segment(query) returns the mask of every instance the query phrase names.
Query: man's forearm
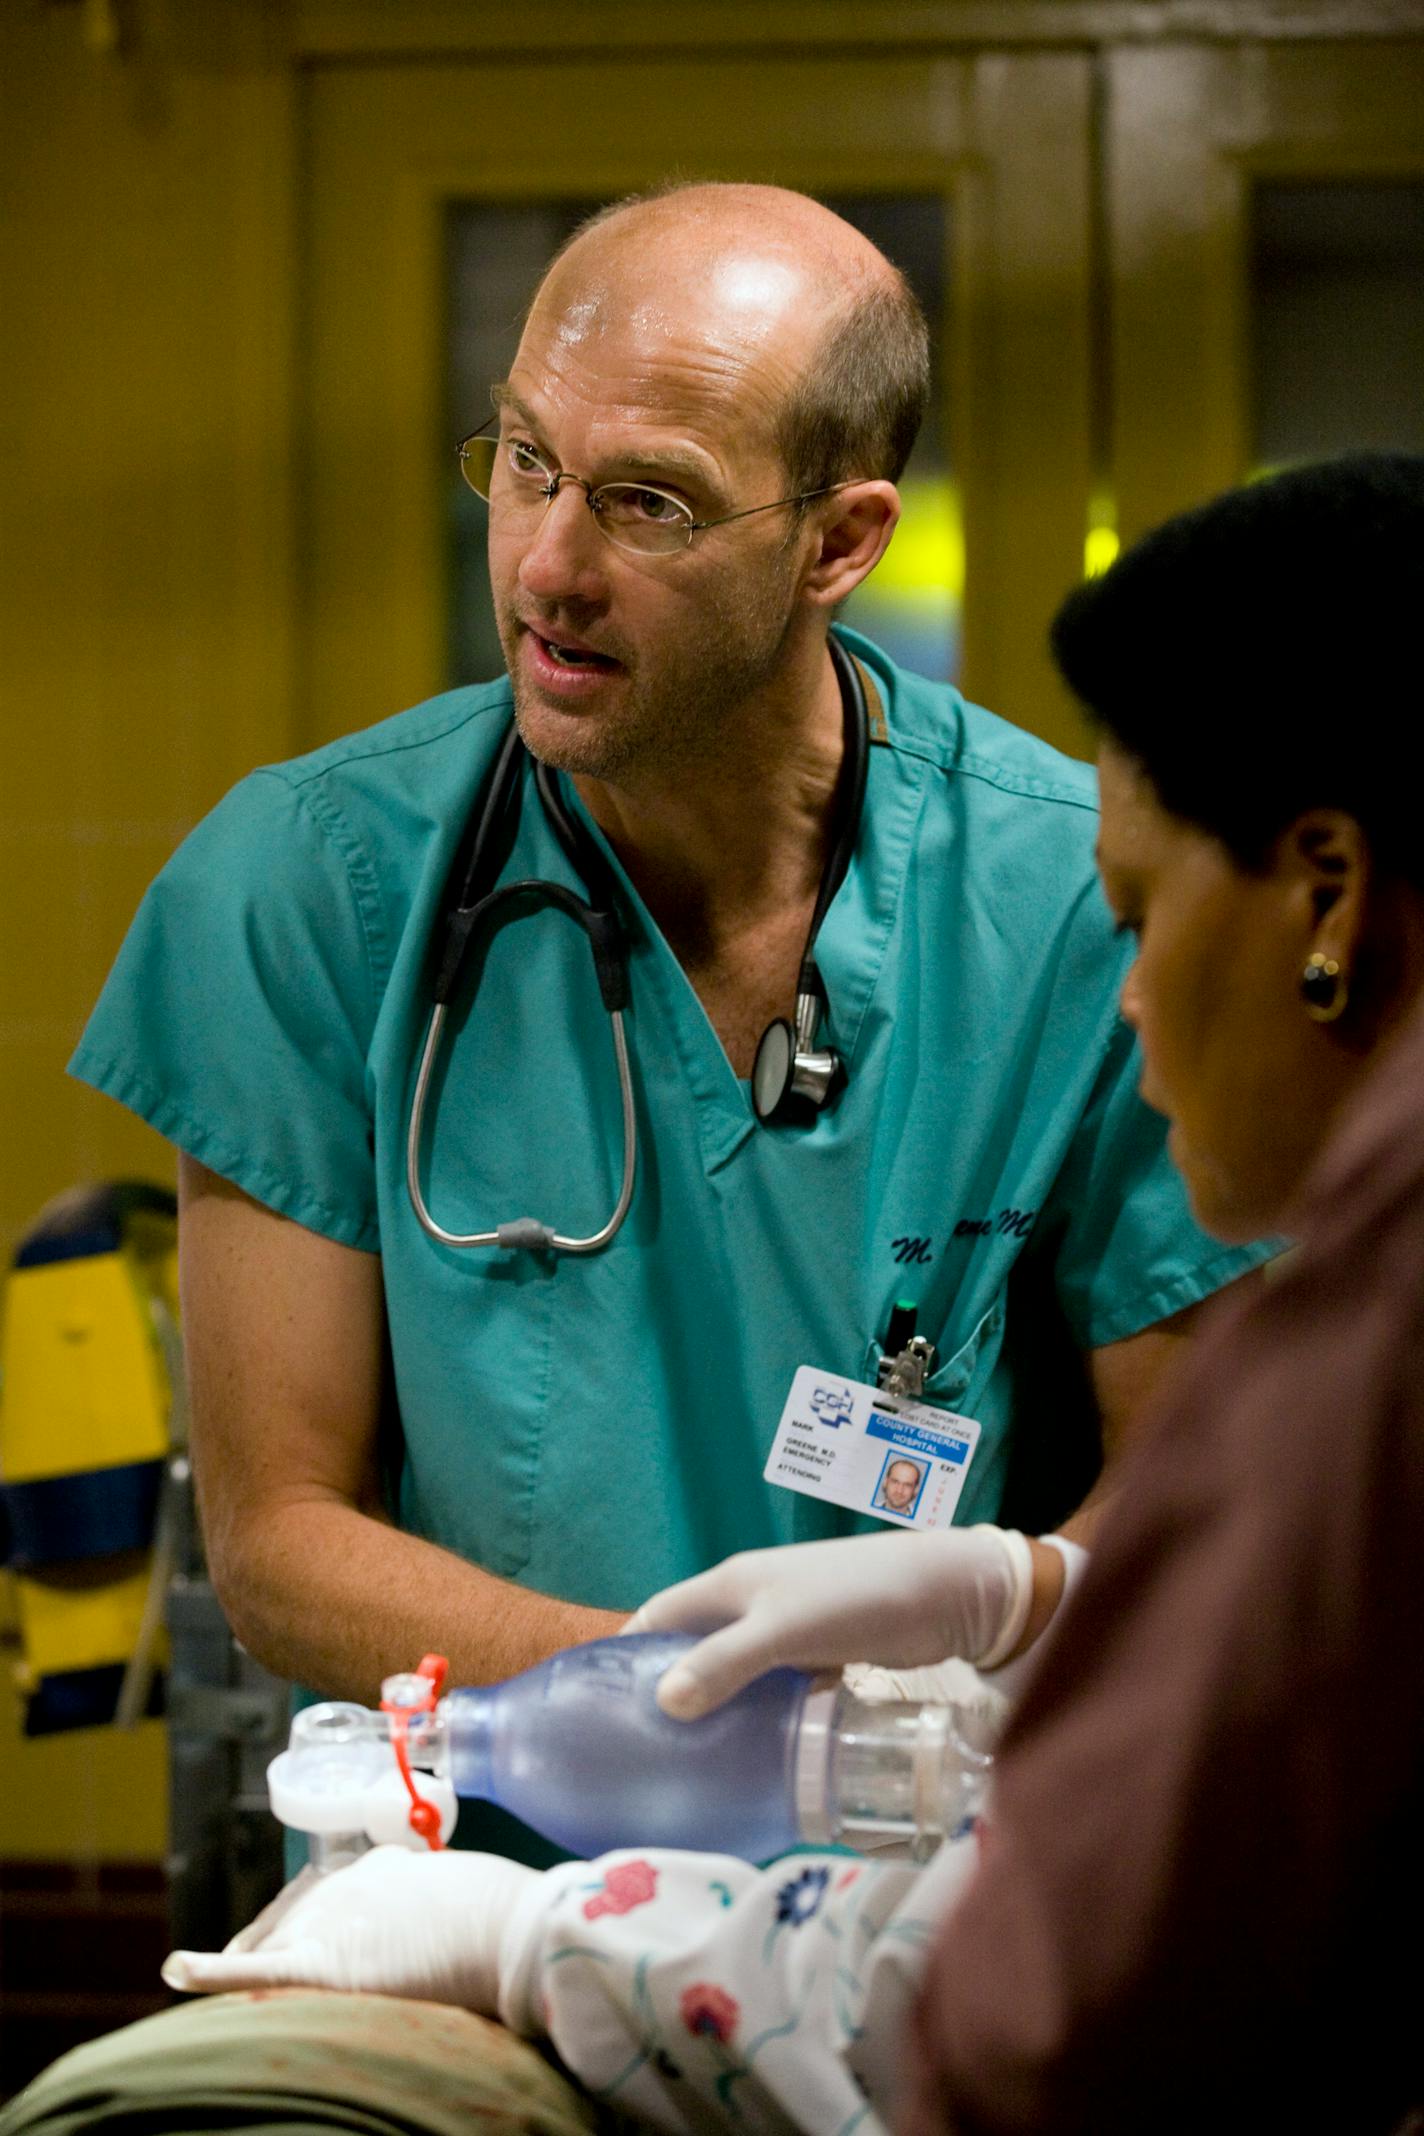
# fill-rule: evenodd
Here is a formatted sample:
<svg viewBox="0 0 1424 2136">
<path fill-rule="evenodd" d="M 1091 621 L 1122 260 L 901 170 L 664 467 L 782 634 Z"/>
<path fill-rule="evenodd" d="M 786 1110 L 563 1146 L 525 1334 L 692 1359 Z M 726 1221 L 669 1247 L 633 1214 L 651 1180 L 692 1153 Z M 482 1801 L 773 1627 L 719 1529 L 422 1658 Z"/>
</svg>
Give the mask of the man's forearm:
<svg viewBox="0 0 1424 2136">
<path fill-rule="evenodd" d="M 1088 1355 L 1087 1365 L 1100 1420 L 1104 1465 L 1090 1492 L 1070 1516 L 1057 1523 L 1058 1533 L 1090 1550 L 1118 1492 L 1121 1459 L 1188 1352 L 1199 1322 L 1212 1301 L 1207 1300 Z M 1260 1283 L 1260 1271 L 1249 1271 L 1232 1285 L 1234 1293 Z"/>
<path fill-rule="evenodd" d="M 264 1515 L 261 1533 L 229 1538 L 212 1578 L 237 1637 L 262 1665 L 331 1696 L 374 1702 L 385 1674 L 414 1667 L 424 1653 L 435 1650 L 450 1658 L 452 1682 L 489 1682 L 516 1673 L 566 1646 L 612 1633 L 625 1621 L 625 1614 L 565 1602 L 516 1585 L 336 1500 L 303 1500 Z"/>
</svg>

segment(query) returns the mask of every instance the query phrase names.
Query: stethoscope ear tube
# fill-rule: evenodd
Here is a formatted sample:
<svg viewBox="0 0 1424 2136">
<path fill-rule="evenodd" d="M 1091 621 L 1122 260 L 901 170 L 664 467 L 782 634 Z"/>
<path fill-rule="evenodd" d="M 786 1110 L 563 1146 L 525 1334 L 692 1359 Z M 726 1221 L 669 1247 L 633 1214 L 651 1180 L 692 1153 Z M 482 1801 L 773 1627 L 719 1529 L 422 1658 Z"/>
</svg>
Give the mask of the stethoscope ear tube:
<svg viewBox="0 0 1424 2136">
<path fill-rule="evenodd" d="M 493 1247 L 508 1250 L 547 1250 L 573 1255 L 592 1254 L 610 1243 L 626 1219 L 636 1183 L 637 1155 L 636 1114 L 627 1041 L 622 1009 L 609 1011 L 619 1084 L 622 1123 L 623 1165 L 617 1201 L 606 1223 L 598 1231 L 582 1237 L 560 1234 L 541 1220 L 527 1217 L 506 1221 L 490 1231 L 463 1234 L 450 1231 L 437 1221 L 426 1203 L 420 1171 L 427 1100 L 449 1004 L 434 1004 L 427 1026 L 408 1125 L 406 1148 L 406 1182 L 411 1205 L 422 1228 L 433 1241 L 451 1248 Z"/>
<path fill-rule="evenodd" d="M 585 906 L 581 921 L 590 942 L 597 979 L 604 1008 L 610 1015 L 619 1014 L 628 1007 L 630 999 L 628 952 L 621 920 L 613 910 L 598 910 Z"/>
<path fill-rule="evenodd" d="M 485 909 L 484 898 L 498 875 L 499 832 L 516 804 L 522 781 L 525 750 L 516 721 L 511 721 L 489 773 L 469 828 L 458 850 L 441 904 L 447 915 L 440 938 L 438 958 L 430 985 L 430 997 L 437 1006 L 451 1003 L 464 971 L 474 929 Z"/>
<path fill-rule="evenodd" d="M 505 905 L 555 906 L 583 930 L 591 947 L 602 1003 L 609 1015 L 627 1008 L 630 997 L 626 940 L 621 920 L 613 909 L 597 909 L 561 884 L 530 878 L 502 886 L 467 907 L 461 907 L 450 915 L 431 991 L 432 1002 L 448 1008 L 461 979 L 474 935 Z"/>
<path fill-rule="evenodd" d="M 457 987 L 466 962 L 472 933 L 482 909 L 482 903 L 452 912 L 446 924 L 439 961 L 431 985 L 432 1002 L 438 1007 L 448 1007 Z"/>
</svg>

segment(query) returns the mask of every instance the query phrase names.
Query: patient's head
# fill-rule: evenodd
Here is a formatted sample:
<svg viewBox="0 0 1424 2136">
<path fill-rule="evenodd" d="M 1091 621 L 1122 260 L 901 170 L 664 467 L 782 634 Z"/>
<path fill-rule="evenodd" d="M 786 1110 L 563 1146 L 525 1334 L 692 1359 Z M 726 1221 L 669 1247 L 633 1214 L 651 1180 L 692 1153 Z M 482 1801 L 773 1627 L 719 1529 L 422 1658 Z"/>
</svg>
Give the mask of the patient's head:
<svg viewBox="0 0 1424 2136">
<path fill-rule="evenodd" d="M 1295 470 L 1229 494 L 1167 523 L 1068 599 L 1055 622 L 1052 645 L 1063 673 L 1099 726 L 1102 811 L 1099 860 L 1112 909 L 1139 939 L 1122 1006 L 1143 1041 L 1143 1095 L 1172 1121 L 1171 1145 L 1202 1221 L 1224 1238 L 1244 1238 L 1282 1223 L 1341 1105 L 1424 987 L 1424 842 L 1419 827 L 1420 614 L 1424 614 L 1424 459 L 1366 454 Z"/>
</svg>

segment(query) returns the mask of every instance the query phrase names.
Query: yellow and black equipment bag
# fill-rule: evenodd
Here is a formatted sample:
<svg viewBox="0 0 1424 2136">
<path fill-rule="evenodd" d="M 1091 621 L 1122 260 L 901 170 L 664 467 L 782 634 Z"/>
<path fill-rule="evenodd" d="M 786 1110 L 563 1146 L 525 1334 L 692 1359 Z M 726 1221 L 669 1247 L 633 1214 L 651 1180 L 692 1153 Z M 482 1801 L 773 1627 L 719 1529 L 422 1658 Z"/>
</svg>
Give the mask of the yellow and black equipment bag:
<svg viewBox="0 0 1424 2136">
<path fill-rule="evenodd" d="M 21 1644 L 19 1678 L 30 1736 L 117 1721 L 124 1726 L 160 1709 L 164 1595 L 172 1553 L 166 1514 L 182 1440 L 175 1197 L 146 1182 L 122 1182 L 72 1190 L 49 1205 L 19 1247 L 5 1289 L 0 1345 L 0 1557 L 13 1576 Z"/>
</svg>

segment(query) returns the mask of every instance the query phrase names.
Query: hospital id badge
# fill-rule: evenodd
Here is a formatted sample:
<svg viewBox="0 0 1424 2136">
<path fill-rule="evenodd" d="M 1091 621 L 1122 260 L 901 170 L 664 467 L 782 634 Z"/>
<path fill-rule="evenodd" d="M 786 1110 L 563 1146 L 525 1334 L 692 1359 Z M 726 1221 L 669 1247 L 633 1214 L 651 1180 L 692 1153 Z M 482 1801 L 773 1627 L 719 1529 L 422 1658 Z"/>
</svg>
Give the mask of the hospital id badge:
<svg viewBox="0 0 1424 2136">
<path fill-rule="evenodd" d="M 982 1430 L 976 1420 L 805 1365 L 797 1370 L 763 1474 L 767 1481 L 904 1527 L 949 1528 Z"/>
</svg>

